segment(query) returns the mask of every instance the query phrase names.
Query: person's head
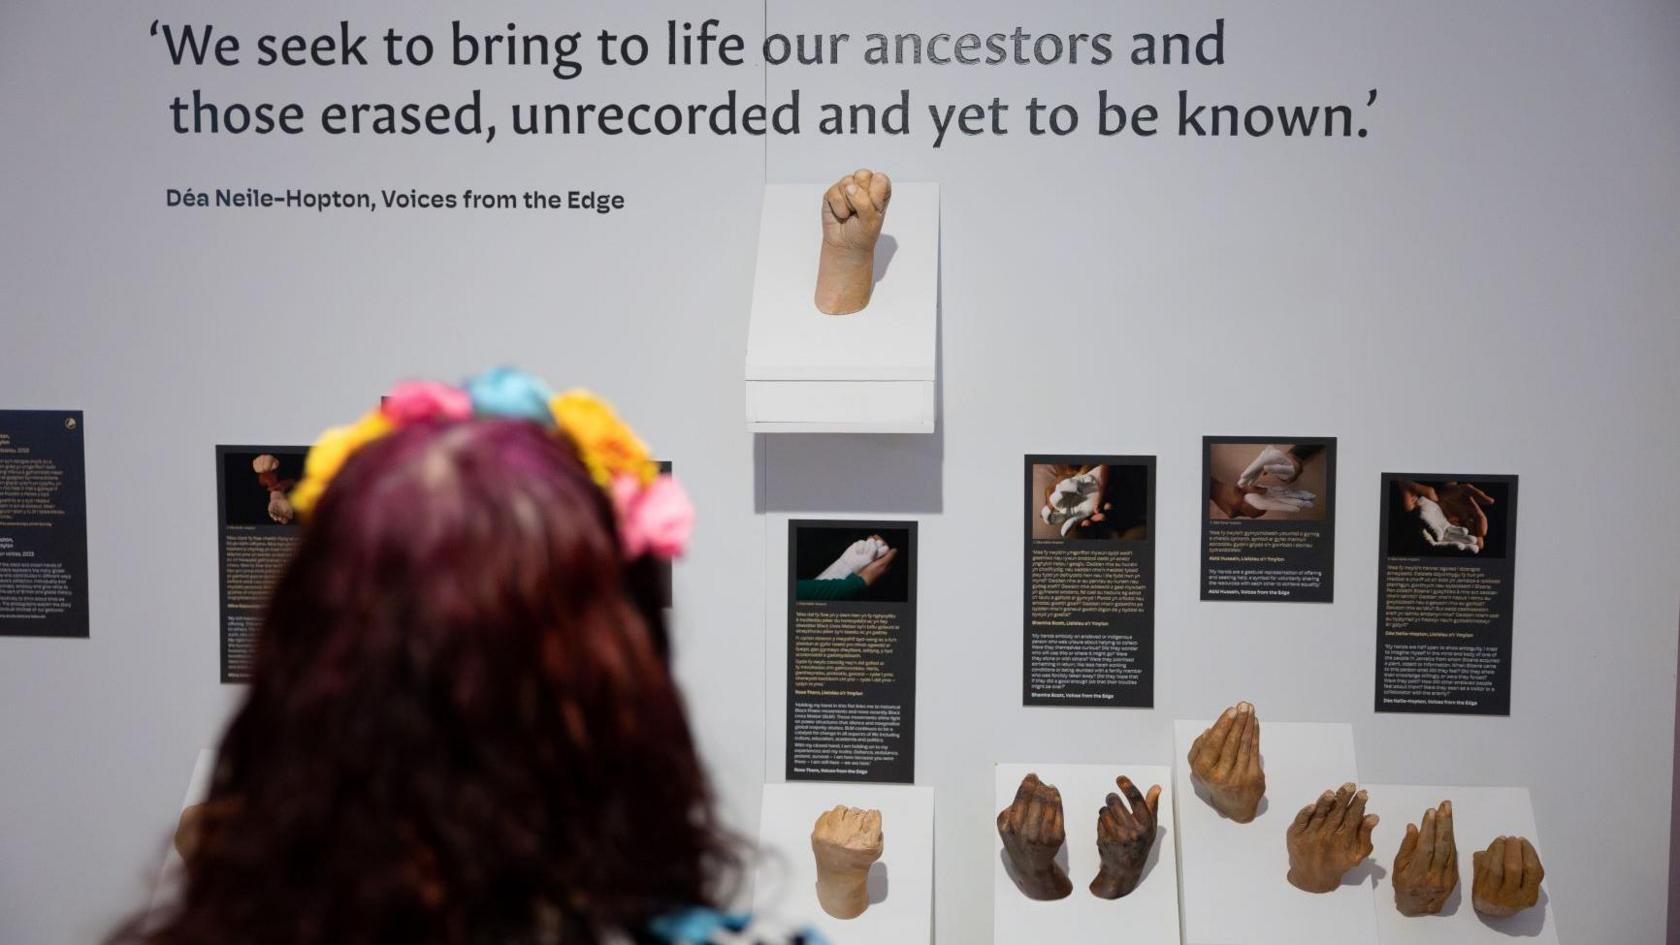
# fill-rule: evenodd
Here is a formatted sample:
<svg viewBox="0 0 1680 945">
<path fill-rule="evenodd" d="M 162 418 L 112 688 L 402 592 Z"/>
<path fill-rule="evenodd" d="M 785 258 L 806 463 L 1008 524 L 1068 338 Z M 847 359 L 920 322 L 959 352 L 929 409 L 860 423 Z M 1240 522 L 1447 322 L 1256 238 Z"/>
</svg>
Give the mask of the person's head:
<svg viewBox="0 0 1680 945">
<path fill-rule="evenodd" d="M 587 941 L 590 929 L 631 928 L 667 909 L 709 903 L 734 866 L 730 844 L 717 825 L 678 691 L 672 679 L 652 557 L 627 558 L 616 503 L 592 476 L 574 441 L 532 420 L 480 418 L 407 422 L 354 451 L 314 501 L 291 561 L 279 577 L 260 633 L 250 690 L 221 743 L 209 799 L 199 817 L 180 904 L 146 940 L 161 943 L 328 945 L 495 942 Z"/>
</svg>

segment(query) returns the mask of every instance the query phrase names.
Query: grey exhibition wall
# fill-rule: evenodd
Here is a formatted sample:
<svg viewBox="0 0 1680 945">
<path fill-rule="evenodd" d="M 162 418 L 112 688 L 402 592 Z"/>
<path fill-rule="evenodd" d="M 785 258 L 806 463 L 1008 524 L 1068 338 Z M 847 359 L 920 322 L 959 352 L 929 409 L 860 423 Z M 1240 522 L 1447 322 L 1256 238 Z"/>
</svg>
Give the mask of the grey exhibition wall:
<svg viewBox="0 0 1680 945">
<path fill-rule="evenodd" d="M 1036 67 L 599 70 L 565 86 L 540 70 L 197 73 L 170 67 L 145 30 L 155 16 L 257 32 L 325 27 L 348 15 L 421 30 L 466 14 L 445 3 L 244 7 L 166 0 L 148 6 L 15 0 L 0 8 L 0 406 L 86 410 L 93 637 L 83 641 L 0 640 L 0 941 L 25 945 L 88 943 L 144 898 L 198 749 L 212 743 L 239 690 L 217 685 L 213 445 L 225 441 L 305 442 L 408 374 L 454 376 L 505 360 L 610 394 L 687 481 L 704 514 L 696 548 L 677 576 L 679 668 L 731 822 L 752 830 L 762 781 L 781 775 L 764 714 L 781 710 L 761 655 L 781 616 L 765 603 L 787 518 L 828 512 L 921 520 L 920 781 L 937 789 L 936 939 L 943 945 L 988 942 L 993 763 L 1171 757 L 1171 723 L 1250 698 L 1268 719 L 1352 721 L 1367 781 L 1531 786 L 1559 928 L 1569 942 L 1658 942 L 1666 926 L 1676 653 L 1680 359 L 1680 134 L 1672 120 L 1680 69 L 1680 10 L 1666 0 L 1219 4 L 1202 0 L 796 4 L 716 0 L 703 11 L 753 38 L 772 31 L 1200 30 L 1225 16 L 1229 62 L 1220 68 L 1086 69 Z M 762 184 L 828 178 L 862 164 L 942 185 L 942 423 L 933 437 L 749 437 L 743 424 L 741 364 Z M 1168 103 L 1182 87 L 1224 102 L 1343 100 L 1381 88 L 1364 140 L 968 137 L 934 151 L 925 126 L 908 138 L 628 138 L 497 140 L 183 138 L 167 131 L 167 98 L 197 86 L 244 98 L 453 98 L 476 86 L 495 99 L 713 100 L 732 88 L 774 100 L 796 84 L 812 99 L 885 99 L 909 87 L 920 104 L 1030 97 L 1092 103 L 1099 87 Z M 1150 712 L 1020 708 L 1020 455 L 1037 451 L 1159 454 L 1157 707 Z M 1372 714 L 1378 474 L 1399 468 L 1522 475 L 1513 715 L 1495 720 Z M 1282 430 L 1341 437 L 1336 603 L 1322 606 L 1207 605 L 1196 601 L 1199 436 Z M 250 186 L 353 189 L 582 187 L 625 193 L 629 208 L 603 217 L 524 213 L 245 213 L 165 209 L 166 187 Z M 659 28 L 695 4 L 527 3 L 498 4 L 495 17 L 560 28 Z"/>
</svg>

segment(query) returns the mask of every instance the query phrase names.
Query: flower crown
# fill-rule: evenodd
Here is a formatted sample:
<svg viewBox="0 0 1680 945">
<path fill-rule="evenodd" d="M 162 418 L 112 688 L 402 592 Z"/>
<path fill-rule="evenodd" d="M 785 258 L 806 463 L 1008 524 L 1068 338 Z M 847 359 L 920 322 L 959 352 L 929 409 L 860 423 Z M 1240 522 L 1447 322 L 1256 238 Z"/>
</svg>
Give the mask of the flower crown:
<svg viewBox="0 0 1680 945">
<path fill-rule="evenodd" d="M 604 400 L 579 388 L 555 396 L 541 381 L 511 368 L 499 368 L 469 379 L 459 388 L 438 382 L 414 381 L 399 383 L 379 405 L 356 422 L 324 432 L 307 454 L 304 475 L 289 497 L 300 516 L 308 517 L 346 460 L 360 448 L 404 426 L 434 420 L 463 421 L 480 416 L 531 420 L 569 439 L 594 480 L 612 499 L 625 558 L 633 560 L 647 554 L 670 560 L 685 551 L 695 515 L 684 489 L 670 475 L 661 473 L 645 445 Z"/>
</svg>

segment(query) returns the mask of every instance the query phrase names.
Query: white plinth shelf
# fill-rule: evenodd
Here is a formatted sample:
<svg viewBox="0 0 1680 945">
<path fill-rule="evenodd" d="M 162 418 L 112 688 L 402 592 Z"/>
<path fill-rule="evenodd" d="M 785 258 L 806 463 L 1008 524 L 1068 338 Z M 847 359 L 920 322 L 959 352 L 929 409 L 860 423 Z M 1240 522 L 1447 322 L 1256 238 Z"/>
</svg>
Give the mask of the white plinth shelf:
<svg viewBox="0 0 1680 945">
<path fill-rule="evenodd" d="M 937 183 L 896 183 L 874 259 L 876 282 L 868 308 L 848 316 L 826 316 L 815 307 L 814 294 L 821 242 L 821 201 L 830 183 L 765 187 L 745 369 L 747 420 L 753 432 L 928 433 L 934 432 L 939 280 L 940 197 Z"/>
<path fill-rule="evenodd" d="M 1117 930 L 1124 930 L 1123 941 L 1148 943 L 1180 941 L 1179 925 L 1176 842 L 1173 812 L 1174 795 L 1168 766 L 1132 765 L 999 764 L 995 769 L 995 808 L 1000 812 L 1010 804 L 1024 776 L 1035 771 L 1043 782 L 1056 786 L 1062 795 L 1066 836 L 1065 859 L 1074 892 L 1065 899 L 1047 902 L 1028 899 L 1009 876 L 1003 860 L 1001 839 L 993 831 L 994 913 L 993 945 L 1037 945 L 1041 943 L 1086 943 L 1116 940 Z M 1109 793 L 1119 793 L 1114 780 L 1125 773 L 1145 794 L 1152 785 L 1161 784 L 1157 837 L 1140 884 L 1129 895 L 1113 901 L 1096 898 L 1087 887 L 1100 866 L 1096 841 L 1097 814 Z"/>
<path fill-rule="evenodd" d="M 1348 724 L 1262 723 L 1261 754 L 1268 787 L 1259 815 L 1245 825 L 1224 818 L 1194 792 L 1186 758 L 1194 739 L 1209 727 L 1210 721 L 1175 721 L 1174 782 L 1178 792 L 1179 859 L 1185 945 L 1375 945 L 1377 937 L 1373 907 L 1374 858 L 1347 875 L 1339 888 L 1327 894 L 1304 893 L 1287 882 L 1286 830 L 1298 810 L 1328 789 L 1357 779 L 1352 728 Z"/>
<path fill-rule="evenodd" d="M 1473 855 L 1499 836 L 1523 836 L 1534 844 L 1544 866 L 1547 860 L 1536 827 L 1529 790 L 1517 787 L 1370 785 L 1371 809 L 1382 817 L 1373 835 L 1375 854 L 1383 867 L 1374 891 L 1379 941 L 1385 945 L 1507 945 L 1515 940 L 1541 945 L 1554 945 L 1558 942 L 1550 901 L 1543 881 L 1538 905 L 1506 919 L 1482 918 L 1472 907 Z M 1421 825 L 1423 812 L 1444 800 L 1451 800 L 1461 883 L 1439 916 L 1405 917 L 1394 907 L 1391 869 L 1408 823 Z"/>
</svg>

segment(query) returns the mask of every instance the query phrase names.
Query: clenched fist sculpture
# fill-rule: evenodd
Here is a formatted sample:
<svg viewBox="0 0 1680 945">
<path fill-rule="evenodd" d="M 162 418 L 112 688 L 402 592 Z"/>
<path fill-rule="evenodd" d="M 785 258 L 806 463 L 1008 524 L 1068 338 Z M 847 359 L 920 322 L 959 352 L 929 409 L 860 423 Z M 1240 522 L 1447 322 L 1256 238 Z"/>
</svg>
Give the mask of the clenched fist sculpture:
<svg viewBox="0 0 1680 945">
<path fill-rule="evenodd" d="M 1259 750 L 1259 722 L 1252 703 L 1243 702 L 1226 710 L 1216 722 L 1193 742 L 1188 759 L 1193 782 L 1204 791 L 1211 805 L 1222 814 L 1239 823 L 1248 823 L 1255 817 L 1266 786 Z"/>
<path fill-rule="evenodd" d="M 869 304 L 874 282 L 874 253 L 893 190 L 887 174 L 861 169 L 842 178 L 824 193 L 822 211 L 822 243 L 815 297 L 816 307 L 826 315 L 856 314 Z"/>
<path fill-rule="evenodd" d="M 1110 793 L 1098 816 L 1097 841 L 1101 866 L 1089 887 L 1094 896 L 1104 899 L 1118 899 L 1132 892 L 1138 885 L 1156 837 L 1158 803 L 1161 790 L 1159 785 L 1152 786 L 1146 798 L 1128 777 L 1120 776 L 1116 785 L 1129 803 L 1129 810 L 1116 793 Z"/>
<path fill-rule="evenodd" d="M 1509 917 L 1537 904 L 1540 884 L 1545 874 L 1536 850 L 1525 837 L 1497 837 L 1486 850 L 1474 853 L 1472 899 L 1475 910 L 1482 915 L 1495 918 Z"/>
<path fill-rule="evenodd" d="M 1290 867 L 1287 878 L 1291 884 L 1304 891 L 1316 893 L 1330 892 L 1340 884 L 1343 874 L 1355 867 L 1371 854 L 1373 848 L 1371 834 L 1380 819 L 1375 815 L 1365 815 L 1367 793 L 1349 782 L 1334 792 L 1326 790 L 1317 802 L 1303 807 L 1286 832 Z"/>
<path fill-rule="evenodd" d="M 1451 801 L 1442 801 L 1439 807 L 1424 811 L 1421 829 L 1415 824 L 1408 824 L 1393 866 L 1393 883 L 1397 911 L 1407 916 L 1435 915 L 1440 913 L 1446 901 L 1457 887 L 1459 881 Z"/>
<path fill-rule="evenodd" d="M 837 919 L 852 919 L 862 914 L 868 906 L 868 876 L 871 865 L 882 856 L 884 845 L 881 813 L 877 810 L 862 810 L 841 805 L 820 815 L 812 831 L 811 842 L 818 870 L 817 891 L 819 903 L 826 913 Z"/>
<path fill-rule="evenodd" d="M 1010 866 L 1011 877 L 1024 894 L 1034 900 L 1055 900 L 1067 897 L 1072 891 L 1071 882 L 1056 858 L 1065 840 L 1065 828 L 1061 795 L 1055 787 L 1042 783 L 1035 773 L 1024 777 L 1013 803 L 997 815 L 997 826 Z"/>
</svg>

